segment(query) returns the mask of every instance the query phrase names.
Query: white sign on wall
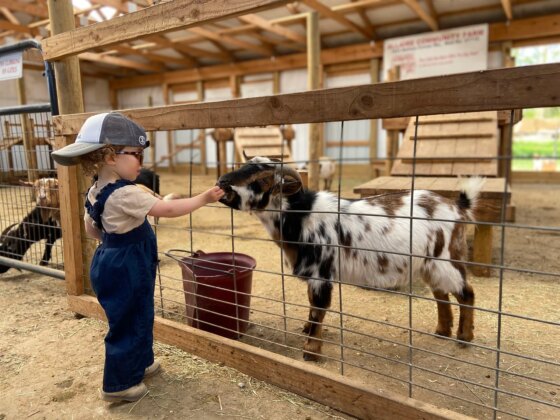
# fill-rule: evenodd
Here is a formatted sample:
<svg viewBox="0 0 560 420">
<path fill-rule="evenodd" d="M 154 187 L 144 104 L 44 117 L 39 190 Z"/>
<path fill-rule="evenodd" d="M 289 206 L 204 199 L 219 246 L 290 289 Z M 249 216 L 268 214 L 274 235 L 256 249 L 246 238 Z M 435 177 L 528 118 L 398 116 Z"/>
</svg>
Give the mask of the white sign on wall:
<svg viewBox="0 0 560 420">
<path fill-rule="evenodd" d="M 385 81 L 389 70 L 396 66 L 400 66 L 400 79 L 402 80 L 483 70 L 487 69 L 488 43 L 488 24 L 483 24 L 454 29 L 404 37 L 389 39 L 384 42 L 383 70 Z"/>
<path fill-rule="evenodd" d="M 23 62 L 22 57 L 22 51 L 19 52 L 11 53 L 0 57 L 0 80 L 7 80 L 22 77 L 22 66 Z"/>
</svg>

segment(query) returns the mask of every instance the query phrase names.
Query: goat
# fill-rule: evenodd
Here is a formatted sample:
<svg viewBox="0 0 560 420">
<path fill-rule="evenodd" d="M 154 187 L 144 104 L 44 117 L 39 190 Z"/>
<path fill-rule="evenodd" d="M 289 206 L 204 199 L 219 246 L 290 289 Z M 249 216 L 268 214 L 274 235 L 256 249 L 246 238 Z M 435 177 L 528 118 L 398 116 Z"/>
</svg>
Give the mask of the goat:
<svg viewBox="0 0 560 420">
<path fill-rule="evenodd" d="M 330 191 L 336 170 L 336 162 L 331 158 L 327 156 L 320 157 L 318 162 L 319 164 L 319 179 L 323 181 L 324 186 L 323 189 L 327 191 Z M 301 169 L 308 169 L 308 165 L 303 165 Z"/>
<path fill-rule="evenodd" d="M 416 190 L 411 201 L 411 192 L 392 193 L 354 201 L 339 199 L 334 193 L 304 191 L 299 173 L 288 166 L 281 167 L 267 158 L 255 157 L 239 169 L 222 176 L 216 184 L 226 192 L 220 201 L 233 209 L 254 212 L 275 242 L 283 248 L 286 261 L 291 267 L 294 275 L 307 282 L 310 306 L 309 317 L 302 331 L 308 336 L 304 345 L 304 360 L 317 360 L 321 350 L 322 321 L 331 302 L 333 281 L 373 288 L 393 288 L 408 285 L 410 241 L 410 206 L 413 201 L 413 216 L 422 218 L 413 220 L 413 232 L 412 255 L 412 276 L 421 275 L 437 300 L 438 318 L 436 334 L 447 337 L 451 336 L 452 316 L 448 293 L 452 293 L 461 305 L 457 339 L 469 343 L 473 338 L 473 319 L 474 291 L 467 281 L 465 264 L 461 263 L 466 257 L 465 225 L 460 221 L 472 220 L 476 202 L 483 180 L 479 178 L 467 179 L 456 203 L 430 191 Z M 337 247 L 340 247 L 340 274 L 337 259 Z M 454 261 L 445 261 L 434 258 L 450 259 Z M 430 219 L 449 220 L 442 222 Z"/>
<path fill-rule="evenodd" d="M 41 217 L 43 221 L 47 221 L 51 219 L 60 223 L 60 212 L 59 210 L 60 206 L 58 190 L 59 190 L 58 179 L 50 177 L 52 178 L 40 178 L 32 182 L 28 182 L 20 181 L 20 184 L 32 187 L 32 199 L 40 210 Z"/>
<path fill-rule="evenodd" d="M 140 173 L 134 181 L 137 185 L 142 185 L 148 188 L 152 194 L 155 193 L 159 196 L 160 192 L 160 178 L 158 174 L 151 170 L 146 168 L 141 168 Z M 98 176 L 94 174 L 93 178 L 93 182 L 96 182 L 98 180 Z"/>
<path fill-rule="evenodd" d="M 62 237 L 62 231 L 58 222 L 50 218 L 44 221 L 42 213 L 45 212 L 43 208 L 36 206 L 29 212 L 19 224 L 14 224 L 5 229 L 0 236 L 0 255 L 9 258 L 17 260 L 22 260 L 24 255 L 33 244 L 46 238 L 46 243 L 44 252 L 40 262 L 40 266 L 46 266 L 51 259 L 53 244 Z M 0 273 L 5 273 L 11 267 L 4 265 L 0 265 Z"/>
</svg>

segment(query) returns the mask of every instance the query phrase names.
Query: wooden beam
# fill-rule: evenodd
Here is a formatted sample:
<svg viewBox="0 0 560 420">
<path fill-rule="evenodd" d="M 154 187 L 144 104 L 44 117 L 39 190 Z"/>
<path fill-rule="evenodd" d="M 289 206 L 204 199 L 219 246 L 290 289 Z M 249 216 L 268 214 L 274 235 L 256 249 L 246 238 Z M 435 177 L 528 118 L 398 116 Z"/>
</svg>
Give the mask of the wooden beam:
<svg viewBox="0 0 560 420">
<path fill-rule="evenodd" d="M 402 0 L 405 4 L 417 14 L 433 31 L 436 31 L 440 28 L 437 22 L 431 14 L 427 13 L 418 2 L 417 0 Z"/>
<path fill-rule="evenodd" d="M 447 113 L 550 107 L 560 105 L 560 64 L 541 65 L 491 70 L 386 83 L 320 90 L 308 92 L 176 106 L 145 109 L 122 110 L 122 112 L 139 123 L 147 130 L 162 130 L 275 125 L 398 117 Z M 77 133 L 85 119 L 92 114 L 80 114 L 54 118 L 56 127 L 64 136 Z"/>
<path fill-rule="evenodd" d="M 21 23 L 12 13 L 7 7 L 0 7 L 0 11 L 6 18 L 11 23 L 15 25 L 21 25 Z"/>
<path fill-rule="evenodd" d="M 375 34 L 371 31 L 354 23 L 341 14 L 324 5 L 324 4 L 317 0 L 303 0 L 303 4 L 304 3 L 311 8 L 317 11 L 322 15 L 329 18 L 334 20 L 355 32 L 359 33 L 368 39 L 373 39 Z"/>
<path fill-rule="evenodd" d="M 560 35 L 560 14 L 517 20 L 505 23 L 494 23 L 489 26 L 489 41 L 493 42 L 516 41 Z"/>
<path fill-rule="evenodd" d="M 129 10 L 126 4 L 126 2 L 119 0 L 91 0 L 89 1 L 93 4 L 99 4 L 99 5 L 111 7 L 123 13 L 129 13 Z"/>
<path fill-rule="evenodd" d="M 425 0 L 425 2 L 428 8 L 429 13 L 434 20 L 438 25 L 439 27 L 439 18 L 435 7 L 433 3 L 433 0 Z"/>
<path fill-rule="evenodd" d="M 179 70 L 156 75 L 145 75 L 109 81 L 115 89 L 122 89 L 146 86 L 152 86 L 161 84 L 163 79 L 170 84 L 193 82 L 200 80 L 207 80 L 227 78 L 232 74 L 241 75 L 253 74 L 286 70 L 297 68 L 305 68 L 307 64 L 306 54 L 299 53 L 278 57 L 274 60 L 267 59 L 251 60 L 234 63 L 203 67 L 187 70 Z M 370 43 L 321 50 L 321 61 L 323 65 L 364 60 L 382 56 L 383 44 L 379 42 L 372 46 Z"/>
<path fill-rule="evenodd" d="M 360 16 L 364 25 L 371 33 L 375 34 L 375 29 L 372 24 L 368 16 L 366 11 L 362 8 L 357 8 L 357 12 Z M 358 1 L 359 0 L 350 0 L 354 3 Z"/>
<path fill-rule="evenodd" d="M 163 35 L 154 35 L 145 38 L 152 41 L 157 45 L 153 46 L 149 46 L 144 44 L 136 46 L 140 48 L 151 49 L 163 47 L 170 48 L 188 55 L 190 57 L 206 57 L 215 58 L 223 60 L 228 60 L 232 57 L 230 53 L 216 52 L 205 50 L 187 45 L 184 44 L 182 39 L 169 40 L 168 38 Z"/>
<path fill-rule="evenodd" d="M 0 0 L 0 7 L 5 7 L 9 9 L 13 12 L 20 12 L 25 13 L 32 16 L 43 18 L 48 18 L 48 12 L 47 8 L 36 3 L 24 3 L 19 1 L 9 0 Z"/>
<path fill-rule="evenodd" d="M 247 23 L 252 24 L 265 30 L 287 38 L 296 42 L 305 44 L 306 40 L 305 35 L 301 35 L 294 31 L 276 24 L 271 23 L 265 19 L 257 15 L 253 14 L 242 16 L 239 19 Z"/>
<path fill-rule="evenodd" d="M 103 6 L 99 5 L 95 5 L 84 9 L 78 9 L 74 10 L 74 16 L 79 16 L 83 14 L 86 14 L 94 10 L 98 10 Z M 32 22 L 28 24 L 28 27 L 33 28 L 34 28 L 47 25 L 50 23 L 50 19 L 44 19 L 38 21 Z"/>
<path fill-rule="evenodd" d="M 378 119 L 371 119 L 370 122 L 369 148 L 370 168 L 370 177 L 375 177 L 376 173 L 376 169 L 372 163 L 378 158 L 377 150 L 378 146 Z M 372 84 L 379 83 L 380 63 L 381 60 L 379 58 L 370 60 L 370 80 Z"/>
<path fill-rule="evenodd" d="M 154 72 L 161 72 L 164 68 L 163 66 L 159 65 L 144 63 L 136 61 L 108 55 L 104 55 L 97 53 L 85 52 L 78 55 L 79 58 L 83 60 L 98 62 L 135 69 L 136 70 L 140 70 Z"/>
<path fill-rule="evenodd" d="M 241 40 L 231 36 L 217 33 L 204 28 L 198 27 L 193 28 L 188 28 L 190 32 L 197 34 L 209 39 L 213 40 L 217 42 L 224 42 L 249 50 L 257 52 L 264 55 L 273 55 L 274 52 L 273 49 L 260 45 Z"/>
<path fill-rule="evenodd" d="M 16 24 L 6 21 L 0 21 L 0 30 L 4 30 L 17 32 L 23 34 L 34 36 L 38 34 L 38 30 L 37 30 L 33 28 L 29 28 L 28 26 Z"/>
<path fill-rule="evenodd" d="M 85 230 L 79 214 L 82 206 L 81 199 L 84 190 L 84 177 L 79 166 L 57 166 L 57 174 L 61 187 L 59 191 L 60 199 L 60 216 L 63 235 L 64 267 L 68 295 L 80 295 L 84 293 L 84 273 L 87 266 L 88 258 L 84 258 L 84 252 L 88 253 L 88 246 L 82 242 L 81 238 L 86 238 Z M 78 57 L 70 57 L 54 64 L 57 86 L 58 105 L 60 114 L 82 113 L 84 109 L 79 61 Z M 57 34 L 72 30 L 74 26 L 74 16 L 70 1 L 49 0 L 48 5 L 49 17 L 51 21 L 51 34 Z M 55 138 L 55 148 L 61 148 L 73 142 L 73 136 L 61 137 L 58 132 Z"/>
<path fill-rule="evenodd" d="M 309 92 L 320 88 L 321 71 L 320 54 L 320 41 L 319 18 L 319 13 L 315 11 L 308 14 L 307 23 L 307 88 Z M 323 153 L 321 137 L 321 127 L 322 123 L 309 124 L 308 143 L 309 164 L 308 181 L 308 187 L 314 191 L 319 191 L 319 158 Z"/>
<path fill-rule="evenodd" d="M 149 60 L 157 61 L 163 63 L 172 63 L 180 65 L 187 67 L 193 67 L 197 65 L 196 59 L 188 58 L 179 58 L 163 55 L 152 53 L 146 50 L 128 46 L 114 46 L 112 49 L 117 52 L 125 54 L 144 57 Z"/>
<path fill-rule="evenodd" d="M 167 32 L 180 29 L 186 29 L 212 22 L 216 20 L 229 18 L 244 14 L 278 6 L 285 4 L 288 0 L 201 0 L 197 2 L 190 0 L 175 0 L 175 1 L 163 3 L 103 22 L 102 22 L 48 38 L 43 41 L 43 48 L 45 59 L 52 61 L 92 49 L 131 41 L 149 35 L 161 34 Z"/>
<path fill-rule="evenodd" d="M 414 420 L 418 419 L 431 420 L 466 420 L 470 418 L 446 409 L 438 408 L 429 404 L 387 391 L 380 393 L 374 386 L 331 372 L 316 365 L 289 358 L 242 342 L 224 338 L 186 325 L 176 321 L 156 317 L 154 324 L 154 336 L 156 340 L 178 347 L 190 353 L 215 363 L 222 363 L 255 378 L 323 404 L 357 418 L 386 420 L 393 419 Z M 90 317 L 106 321 L 104 311 L 93 296 L 68 296 L 68 304 L 71 311 Z"/>
<path fill-rule="evenodd" d="M 512 7 L 511 0 L 501 0 L 502 6 L 504 10 L 504 12 L 506 16 L 509 21 L 513 19 Z"/>
</svg>

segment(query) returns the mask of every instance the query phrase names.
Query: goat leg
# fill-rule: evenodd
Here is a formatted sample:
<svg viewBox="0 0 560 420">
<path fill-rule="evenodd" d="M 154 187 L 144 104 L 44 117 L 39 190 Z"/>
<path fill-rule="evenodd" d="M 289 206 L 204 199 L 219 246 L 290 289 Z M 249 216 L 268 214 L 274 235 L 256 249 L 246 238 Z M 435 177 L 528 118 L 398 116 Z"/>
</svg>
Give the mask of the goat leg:
<svg viewBox="0 0 560 420">
<path fill-rule="evenodd" d="M 319 359 L 322 345 L 322 323 L 326 313 L 326 309 L 330 306 L 332 293 L 332 285 L 330 281 L 312 280 L 308 280 L 308 294 L 310 305 L 309 320 L 305 325 L 304 330 L 308 335 L 304 347 L 303 358 L 307 361 L 315 361 Z"/>
</svg>

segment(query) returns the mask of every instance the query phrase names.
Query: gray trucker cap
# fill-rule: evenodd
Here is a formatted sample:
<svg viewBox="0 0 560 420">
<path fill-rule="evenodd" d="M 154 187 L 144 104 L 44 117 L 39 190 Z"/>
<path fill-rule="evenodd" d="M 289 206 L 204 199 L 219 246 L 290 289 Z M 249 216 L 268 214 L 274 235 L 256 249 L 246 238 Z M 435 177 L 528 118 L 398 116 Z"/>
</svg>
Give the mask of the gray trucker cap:
<svg viewBox="0 0 560 420">
<path fill-rule="evenodd" d="M 53 159 L 59 164 L 65 166 L 75 165 L 79 163 L 79 157 L 108 145 L 139 147 L 145 148 L 149 146 L 145 130 L 133 121 L 129 119 L 122 114 L 115 112 L 103 113 L 91 116 L 85 121 L 79 132 L 75 143 L 66 146 L 56 151 L 52 152 Z"/>
</svg>

